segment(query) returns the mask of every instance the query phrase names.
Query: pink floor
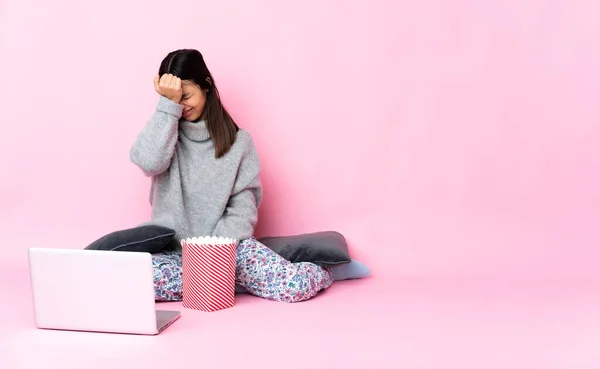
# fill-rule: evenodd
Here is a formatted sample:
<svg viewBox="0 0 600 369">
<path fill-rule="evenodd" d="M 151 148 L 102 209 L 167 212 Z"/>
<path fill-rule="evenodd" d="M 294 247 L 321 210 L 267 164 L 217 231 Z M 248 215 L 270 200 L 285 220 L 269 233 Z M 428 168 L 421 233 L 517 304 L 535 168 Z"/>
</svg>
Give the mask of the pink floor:
<svg viewBox="0 0 600 369">
<path fill-rule="evenodd" d="M 571 369 L 600 368 L 600 293 L 592 287 L 578 287 L 574 284 L 539 284 L 474 282 L 375 277 L 363 281 L 340 282 L 314 300 L 299 304 L 274 303 L 247 296 L 239 296 L 235 308 L 215 313 L 201 313 L 184 309 L 182 318 L 160 335 L 155 337 L 36 330 L 33 324 L 27 270 L 21 270 L 10 279 L 6 277 L 7 268 L 0 268 L 2 272 L 0 315 L 3 319 L 0 335 L 0 368 L 80 369 L 111 368 L 234 368 L 420 368 L 486 368 L 560 368 Z M 161 304 L 170 308 L 180 308 L 180 304 Z"/>
</svg>

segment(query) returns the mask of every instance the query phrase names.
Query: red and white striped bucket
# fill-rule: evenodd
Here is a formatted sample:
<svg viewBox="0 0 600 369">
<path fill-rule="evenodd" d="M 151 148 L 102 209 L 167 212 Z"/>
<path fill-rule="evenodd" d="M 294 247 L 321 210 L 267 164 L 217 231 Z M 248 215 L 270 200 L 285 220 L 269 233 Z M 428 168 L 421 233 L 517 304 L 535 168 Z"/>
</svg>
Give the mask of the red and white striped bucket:
<svg viewBox="0 0 600 369">
<path fill-rule="evenodd" d="M 229 308 L 234 306 L 235 290 L 236 250 L 237 242 L 233 239 L 217 237 L 200 237 L 181 240 L 182 250 L 183 285 L 183 300 L 182 304 L 184 308 L 210 312 Z"/>
</svg>

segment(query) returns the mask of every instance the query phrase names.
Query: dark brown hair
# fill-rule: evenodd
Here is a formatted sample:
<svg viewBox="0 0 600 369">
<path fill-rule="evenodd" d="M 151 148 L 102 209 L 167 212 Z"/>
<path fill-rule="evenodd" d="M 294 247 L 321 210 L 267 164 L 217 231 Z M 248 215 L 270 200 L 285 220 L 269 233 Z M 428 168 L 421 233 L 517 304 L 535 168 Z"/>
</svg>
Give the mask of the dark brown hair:
<svg viewBox="0 0 600 369">
<path fill-rule="evenodd" d="M 206 120 L 206 124 L 215 148 L 215 157 L 219 158 L 229 151 L 235 140 L 236 134 L 239 129 L 233 119 L 222 104 L 218 90 L 213 77 L 207 67 L 202 55 L 198 50 L 190 49 L 181 49 L 170 53 L 162 60 L 159 70 L 159 76 L 166 74 L 171 74 L 183 80 L 190 80 L 197 84 L 202 90 L 206 91 L 206 103 L 201 117 Z"/>
</svg>

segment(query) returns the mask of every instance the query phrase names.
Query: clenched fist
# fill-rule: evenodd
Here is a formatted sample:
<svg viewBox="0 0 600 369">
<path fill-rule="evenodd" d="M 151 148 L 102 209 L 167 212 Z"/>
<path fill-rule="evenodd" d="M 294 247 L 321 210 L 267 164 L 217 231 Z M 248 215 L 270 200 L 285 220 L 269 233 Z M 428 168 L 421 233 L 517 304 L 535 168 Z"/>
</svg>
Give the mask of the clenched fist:
<svg viewBox="0 0 600 369">
<path fill-rule="evenodd" d="M 162 77 L 156 76 L 154 80 L 154 84 L 156 92 L 161 95 L 169 99 L 178 104 L 181 102 L 182 96 L 182 86 L 181 79 L 173 75 L 169 74 L 164 74 Z"/>
</svg>

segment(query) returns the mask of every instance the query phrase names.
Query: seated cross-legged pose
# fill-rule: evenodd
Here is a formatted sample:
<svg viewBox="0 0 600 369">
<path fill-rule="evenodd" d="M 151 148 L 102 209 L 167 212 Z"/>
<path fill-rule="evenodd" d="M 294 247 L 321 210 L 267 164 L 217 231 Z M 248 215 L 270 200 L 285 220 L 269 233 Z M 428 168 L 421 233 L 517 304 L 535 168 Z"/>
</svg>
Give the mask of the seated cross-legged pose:
<svg viewBox="0 0 600 369">
<path fill-rule="evenodd" d="M 213 77 L 199 51 L 190 49 L 172 51 L 164 59 L 154 80 L 155 91 L 160 95 L 155 112 L 140 133 L 130 151 L 130 158 L 152 181 L 150 199 L 152 210 L 152 220 L 146 223 L 168 227 L 176 231 L 173 241 L 173 251 L 153 254 L 156 300 L 181 300 L 181 247 L 177 241 L 190 237 L 213 236 L 238 239 L 236 262 L 236 283 L 253 295 L 276 301 L 297 302 L 309 299 L 332 284 L 332 271 L 312 263 L 290 263 L 256 240 L 253 235 L 263 192 L 260 177 L 260 163 L 253 140 L 248 132 L 238 127 L 222 103 Z M 174 274 L 173 264 L 179 266 Z"/>
</svg>

